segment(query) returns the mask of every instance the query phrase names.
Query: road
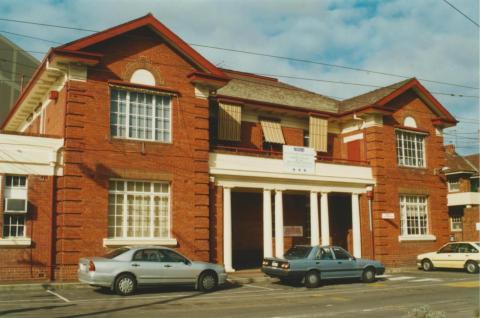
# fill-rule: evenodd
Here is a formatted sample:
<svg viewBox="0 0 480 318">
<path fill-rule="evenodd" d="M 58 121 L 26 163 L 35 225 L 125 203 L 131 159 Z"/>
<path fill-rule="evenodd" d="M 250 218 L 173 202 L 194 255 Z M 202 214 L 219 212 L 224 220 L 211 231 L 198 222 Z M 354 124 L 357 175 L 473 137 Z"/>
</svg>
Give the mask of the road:
<svg viewBox="0 0 480 318">
<path fill-rule="evenodd" d="M 445 312 L 447 317 L 476 317 L 479 306 L 480 292 L 479 275 L 472 275 L 457 271 L 439 271 L 427 272 L 415 271 L 383 276 L 376 283 L 366 284 L 356 281 L 340 281 L 325 283 L 317 289 L 307 289 L 302 286 L 285 285 L 278 282 L 266 282 L 242 285 L 228 284 L 216 292 L 205 294 L 197 292 L 187 287 L 166 287 L 145 289 L 130 297 L 123 297 L 91 287 L 74 289 L 42 290 L 18 290 L 0 293 L 0 317 L 160 317 L 257 317 L 406 317 L 410 311 L 423 305 L 429 305 L 432 310 Z"/>
</svg>

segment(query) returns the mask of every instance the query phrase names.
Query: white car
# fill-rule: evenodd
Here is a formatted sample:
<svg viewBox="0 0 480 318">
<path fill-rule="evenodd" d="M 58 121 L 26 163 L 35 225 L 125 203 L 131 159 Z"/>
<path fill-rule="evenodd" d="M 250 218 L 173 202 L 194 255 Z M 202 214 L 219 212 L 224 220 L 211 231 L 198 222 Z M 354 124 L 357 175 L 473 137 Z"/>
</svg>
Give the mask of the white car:
<svg viewBox="0 0 480 318">
<path fill-rule="evenodd" d="M 469 273 L 478 273 L 480 261 L 480 242 L 453 242 L 451 243 L 447 243 L 438 250 L 439 251 L 421 254 L 417 256 L 417 267 L 427 271 L 437 268 L 455 268 L 464 269 Z"/>
</svg>

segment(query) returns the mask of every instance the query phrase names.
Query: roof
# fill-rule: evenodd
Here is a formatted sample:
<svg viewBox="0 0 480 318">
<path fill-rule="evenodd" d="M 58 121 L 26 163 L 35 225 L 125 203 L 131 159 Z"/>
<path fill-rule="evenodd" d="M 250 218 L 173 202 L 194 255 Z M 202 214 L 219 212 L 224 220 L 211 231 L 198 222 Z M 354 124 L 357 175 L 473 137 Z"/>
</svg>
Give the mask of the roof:
<svg viewBox="0 0 480 318">
<path fill-rule="evenodd" d="M 374 104 L 386 97 L 407 83 L 413 80 L 415 78 L 410 78 L 400 82 L 384 87 L 379 88 L 369 92 L 341 101 L 339 107 L 339 112 L 346 112 L 364 107 L 370 105 Z"/>
<path fill-rule="evenodd" d="M 216 91 L 219 96 L 223 96 L 283 105 L 294 107 L 310 109 L 316 111 L 338 113 L 338 101 L 334 99 L 281 82 L 276 79 L 267 77 L 259 76 L 253 74 L 223 69 L 226 75 L 231 78 L 230 82 L 225 86 Z"/>
<path fill-rule="evenodd" d="M 475 174 L 479 172 L 479 154 L 472 155 L 464 157 L 460 155 L 454 151 L 452 152 L 446 151 L 446 165 L 448 168 L 447 173 L 463 172 Z M 475 160 L 476 157 L 476 162 Z"/>
<path fill-rule="evenodd" d="M 465 159 L 477 169 L 477 171 L 480 171 L 480 155 L 478 152 L 477 154 L 467 155 L 469 156 L 464 156 Z"/>
</svg>

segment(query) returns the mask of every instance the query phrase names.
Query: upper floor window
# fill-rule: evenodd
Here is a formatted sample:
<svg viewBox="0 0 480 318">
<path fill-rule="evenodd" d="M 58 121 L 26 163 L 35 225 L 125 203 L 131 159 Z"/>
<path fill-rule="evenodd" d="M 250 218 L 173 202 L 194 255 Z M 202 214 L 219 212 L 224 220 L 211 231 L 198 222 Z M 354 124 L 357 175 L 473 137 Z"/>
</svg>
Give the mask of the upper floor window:
<svg viewBox="0 0 480 318">
<path fill-rule="evenodd" d="M 462 224 L 463 226 L 462 216 L 460 215 L 453 215 L 449 217 L 451 218 L 450 219 L 451 231 L 462 231 Z"/>
<path fill-rule="evenodd" d="M 5 177 L 4 209 L 3 228 L 3 237 L 8 238 L 25 237 L 26 233 L 26 216 L 28 204 L 27 184 L 27 180 L 26 176 L 11 176 L 9 175 Z"/>
<path fill-rule="evenodd" d="M 401 130 L 396 131 L 397 153 L 397 159 L 398 165 L 402 166 L 415 167 L 425 167 L 425 135 L 420 133 L 409 132 Z"/>
<path fill-rule="evenodd" d="M 449 192 L 458 192 L 460 189 L 459 183 L 459 179 L 450 179 L 452 180 L 448 180 L 448 188 Z"/>
<path fill-rule="evenodd" d="M 153 94 L 117 89 L 112 89 L 111 94 L 110 125 L 111 135 L 115 137 L 139 140 L 146 140 L 166 142 L 171 142 L 171 96 Z"/>
<path fill-rule="evenodd" d="M 416 236 L 429 235 L 428 222 L 427 197 L 420 195 L 401 195 L 400 198 L 401 229 L 401 236 Z"/>
</svg>

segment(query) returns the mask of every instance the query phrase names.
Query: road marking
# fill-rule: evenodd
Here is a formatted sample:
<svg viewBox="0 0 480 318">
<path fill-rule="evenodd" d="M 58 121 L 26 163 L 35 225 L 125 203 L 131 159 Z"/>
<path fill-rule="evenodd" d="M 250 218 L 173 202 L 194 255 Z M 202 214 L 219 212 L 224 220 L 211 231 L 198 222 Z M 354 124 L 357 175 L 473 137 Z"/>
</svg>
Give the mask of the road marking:
<svg viewBox="0 0 480 318">
<path fill-rule="evenodd" d="M 480 287 L 480 282 L 478 281 L 466 281 L 462 282 L 457 282 L 445 284 L 446 286 L 453 287 L 471 288 L 476 288 Z"/>
<path fill-rule="evenodd" d="M 436 282 L 434 281 L 439 282 L 443 281 L 443 279 L 435 278 L 423 278 L 425 279 L 420 279 L 408 281 L 411 282 L 427 282 L 431 281 L 434 282 Z"/>
<path fill-rule="evenodd" d="M 66 302 L 70 302 L 70 300 L 62 296 L 61 295 L 50 290 L 46 290 L 46 292 L 51 294 L 57 297 Z"/>
<path fill-rule="evenodd" d="M 380 278 L 388 278 L 393 276 L 391 275 L 378 275 L 375 277 Z"/>
<path fill-rule="evenodd" d="M 242 285 L 245 287 L 256 288 L 261 289 L 275 291 L 275 290 L 279 290 L 281 289 L 276 289 L 264 287 L 252 285 L 245 284 L 247 285 Z"/>
<path fill-rule="evenodd" d="M 413 279 L 416 277 L 404 276 L 400 276 L 396 277 L 388 278 L 388 280 L 393 281 L 397 281 L 406 280 Z"/>
</svg>

